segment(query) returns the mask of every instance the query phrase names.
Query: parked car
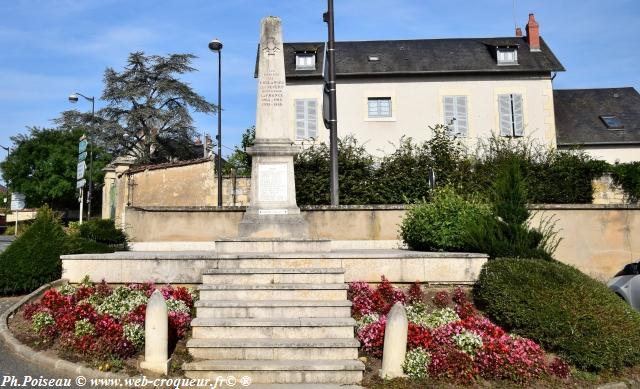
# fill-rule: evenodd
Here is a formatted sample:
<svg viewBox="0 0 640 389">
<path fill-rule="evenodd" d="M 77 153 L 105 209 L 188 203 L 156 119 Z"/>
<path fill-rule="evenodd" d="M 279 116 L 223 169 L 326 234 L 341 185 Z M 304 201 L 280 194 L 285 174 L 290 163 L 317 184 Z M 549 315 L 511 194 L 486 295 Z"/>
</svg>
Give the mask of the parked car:
<svg viewBox="0 0 640 389">
<path fill-rule="evenodd" d="M 616 274 L 607 284 L 610 289 L 629 304 L 636 310 L 640 311 L 640 261 L 625 265 L 623 269 Z"/>
</svg>

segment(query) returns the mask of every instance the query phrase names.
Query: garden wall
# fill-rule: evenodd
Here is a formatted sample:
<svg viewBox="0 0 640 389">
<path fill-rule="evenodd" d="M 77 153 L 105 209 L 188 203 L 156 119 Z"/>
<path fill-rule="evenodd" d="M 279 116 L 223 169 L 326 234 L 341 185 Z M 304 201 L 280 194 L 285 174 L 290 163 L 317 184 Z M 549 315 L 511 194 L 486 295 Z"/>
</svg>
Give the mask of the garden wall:
<svg viewBox="0 0 640 389">
<path fill-rule="evenodd" d="M 540 205 L 531 207 L 536 212 L 532 222 L 536 227 L 542 218 L 554 217 L 561 242 L 555 257 L 562 261 L 576 266 L 586 273 L 603 280 L 611 277 L 627 262 L 640 258 L 640 206 L 624 205 Z M 212 242 L 218 239 L 237 237 L 237 226 L 243 215 L 244 207 L 226 208 L 222 210 L 212 207 L 126 207 L 126 229 L 135 242 Z M 368 242 L 390 242 L 398 239 L 398 226 L 405 212 L 402 205 L 386 206 L 323 206 L 301 207 L 302 214 L 310 224 L 312 237 L 347 242 L 351 241 Z"/>
</svg>

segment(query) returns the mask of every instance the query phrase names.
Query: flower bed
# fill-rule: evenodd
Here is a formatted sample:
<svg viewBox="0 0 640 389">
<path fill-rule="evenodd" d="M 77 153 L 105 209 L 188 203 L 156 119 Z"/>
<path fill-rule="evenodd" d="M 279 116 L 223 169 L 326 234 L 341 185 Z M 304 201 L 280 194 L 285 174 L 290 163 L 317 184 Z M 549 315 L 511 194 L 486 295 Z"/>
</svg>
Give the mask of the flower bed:
<svg viewBox="0 0 640 389">
<path fill-rule="evenodd" d="M 151 283 L 112 287 L 105 282 L 94 284 L 86 279 L 79 286 L 65 284 L 57 288 L 47 290 L 39 301 L 24 306 L 21 312 L 22 318 L 30 324 L 31 335 L 35 336 L 41 348 L 55 348 L 61 351 L 78 355 L 95 366 L 107 370 L 112 366 L 134 356 L 144 349 L 145 337 L 144 330 L 146 306 L 149 298 L 156 289 L 161 292 L 167 303 L 170 342 L 174 344 L 187 333 L 190 327 L 195 296 L 192 291 L 184 287 L 175 287 L 170 285 L 156 286 Z"/>
<path fill-rule="evenodd" d="M 468 384 L 480 378 L 491 380 L 509 380 L 520 384 L 551 375 L 563 379 L 569 377 L 569 366 L 559 358 L 548 358 L 542 348 L 531 340 L 509 334 L 486 318 L 480 315 L 461 288 L 457 288 L 452 296 L 443 291 L 436 293 L 430 302 L 425 301 L 425 295 L 420 284 L 416 283 L 407 292 L 395 287 L 383 276 L 382 281 L 375 289 L 363 282 L 354 282 L 349 284 L 349 298 L 353 303 L 352 313 L 357 322 L 357 335 L 366 354 L 376 358 L 382 356 L 386 315 L 394 304 L 398 302 L 405 305 L 409 322 L 407 346 L 408 352 L 403 365 L 405 372 L 411 379 L 418 380 L 426 378 L 444 380 L 455 383 Z"/>
</svg>

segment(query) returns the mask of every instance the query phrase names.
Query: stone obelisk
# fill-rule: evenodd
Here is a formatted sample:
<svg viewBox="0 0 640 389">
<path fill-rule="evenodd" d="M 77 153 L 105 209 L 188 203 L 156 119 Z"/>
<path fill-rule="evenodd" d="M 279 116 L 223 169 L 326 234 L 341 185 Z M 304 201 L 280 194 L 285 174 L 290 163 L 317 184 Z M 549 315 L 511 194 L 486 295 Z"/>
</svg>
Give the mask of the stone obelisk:
<svg viewBox="0 0 640 389">
<path fill-rule="evenodd" d="M 239 226 L 239 237 L 243 239 L 303 239 L 308 237 L 308 225 L 301 215 L 296 202 L 293 157 L 301 150 L 293 143 L 289 120 L 289 109 L 287 99 L 281 20 L 276 17 L 266 17 L 261 22 L 261 34 L 259 47 L 256 134 L 255 145 L 247 150 L 252 157 L 252 170 L 250 203 Z"/>
</svg>

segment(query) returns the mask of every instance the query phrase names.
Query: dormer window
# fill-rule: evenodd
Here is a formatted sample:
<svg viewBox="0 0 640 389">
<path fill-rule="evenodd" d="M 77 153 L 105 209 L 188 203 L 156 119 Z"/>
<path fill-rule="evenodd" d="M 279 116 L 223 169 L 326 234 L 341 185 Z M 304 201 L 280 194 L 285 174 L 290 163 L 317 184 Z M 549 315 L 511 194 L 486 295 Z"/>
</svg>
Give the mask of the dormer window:
<svg viewBox="0 0 640 389">
<path fill-rule="evenodd" d="M 517 50 L 516 48 L 506 47 L 497 47 L 497 61 L 498 65 L 518 65 Z"/>
<path fill-rule="evenodd" d="M 296 55 L 296 70 L 316 70 L 316 56 L 315 52 L 297 52 Z"/>
<path fill-rule="evenodd" d="M 617 116 L 613 115 L 604 115 L 600 116 L 600 118 L 604 123 L 606 125 L 607 129 L 622 129 L 625 127 L 624 126 L 621 121 Z"/>
</svg>

